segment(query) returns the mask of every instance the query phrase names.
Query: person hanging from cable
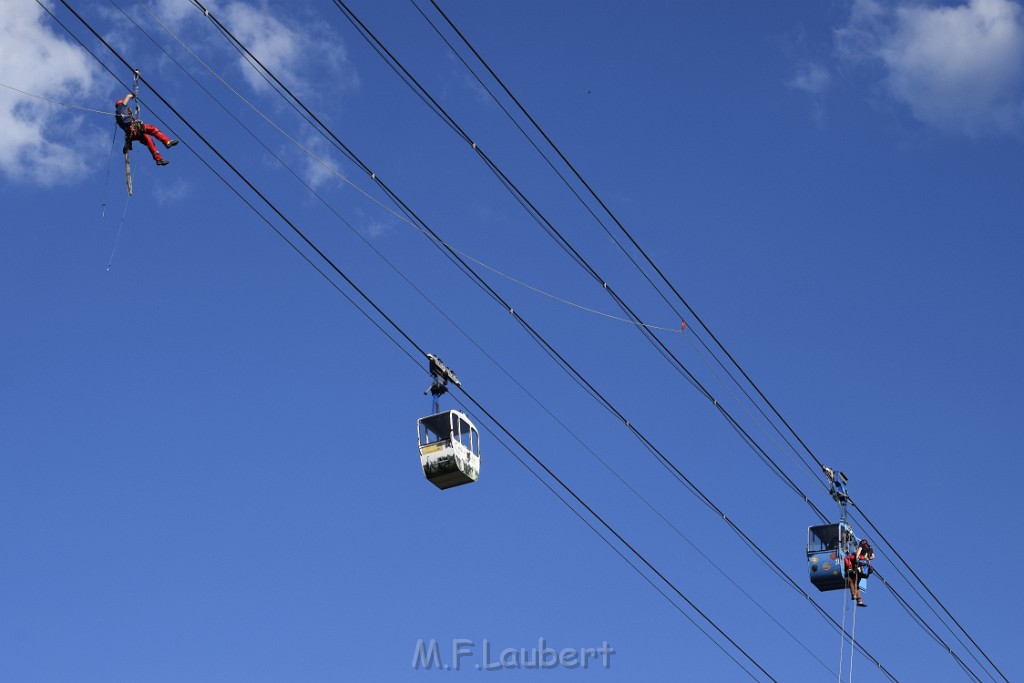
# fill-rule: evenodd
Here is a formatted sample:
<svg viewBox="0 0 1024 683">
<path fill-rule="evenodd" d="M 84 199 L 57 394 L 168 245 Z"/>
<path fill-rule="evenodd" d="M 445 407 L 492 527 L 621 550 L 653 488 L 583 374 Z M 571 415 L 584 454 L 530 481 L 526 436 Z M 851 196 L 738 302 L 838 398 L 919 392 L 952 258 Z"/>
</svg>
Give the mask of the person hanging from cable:
<svg viewBox="0 0 1024 683">
<path fill-rule="evenodd" d="M 852 601 L 856 600 L 858 605 L 863 605 L 859 589 L 859 572 L 855 552 L 851 552 L 847 553 L 844 559 L 844 566 L 847 585 L 850 591 Z"/>
<path fill-rule="evenodd" d="M 866 539 L 862 539 L 856 549 L 855 558 L 858 574 L 858 581 L 857 592 L 859 600 L 858 605 L 862 606 L 866 606 L 862 599 L 862 592 L 867 589 L 867 579 L 872 572 L 870 562 L 875 556 L 872 548 Z"/>
<path fill-rule="evenodd" d="M 861 540 L 855 550 L 849 552 L 844 559 L 847 582 L 850 590 L 851 599 L 856 600 L 857 605 L 863 607 L 868 606 L 863 601 L 861 591 L 866 589 L 866 579 L 871 574 L 870 560 L 874 558 L 874 553 L 867 540 Z"/>
<path fill-rule="evenodd" d="M 156 164 L 161 167 L 170 163 L 162 157 L 150 136 L 156 137 L 167 149 L 179 144 L 177 140 L 171 139 L 165 134 L 154 126 L 144 123 L 138 119 L 129 104 L 130 100 L 136 96 L 130 92 L 122 99 L 116 101 L 115 117 L 118 125 L 125 133 L 125 143 L 122 151 L 126 154 L 132 149 L 132 142 L 136 140 L 143 142 L 148 148 Z"/>
</svg>

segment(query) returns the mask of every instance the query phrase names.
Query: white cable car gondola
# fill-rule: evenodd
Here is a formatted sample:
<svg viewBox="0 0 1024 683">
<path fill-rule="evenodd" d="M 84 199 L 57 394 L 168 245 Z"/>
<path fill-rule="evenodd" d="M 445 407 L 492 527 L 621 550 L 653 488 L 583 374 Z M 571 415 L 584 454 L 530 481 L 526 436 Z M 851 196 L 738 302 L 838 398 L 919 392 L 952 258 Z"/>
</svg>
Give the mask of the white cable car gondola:
<svg viewBox="0 0 1024 683">
<path fill-rule="evenodd" d="M 448 381 L 460 386 L 460 382 L 453 372 L 436 356 L 428 354 L 430 373 L 434 381 L 426 393 L 431 393 L 434 414 L 418 419 L 418 440 L 421 466 L 427 479 L 441 490 L 464 484 L 475 482 L 479 476 L 480 464 L 480 449 L 479 432 L 464 413 L 455 410 L 439 412 L 439 399 L 447 390 Z"/>
<path fill-rule="evenodd" d="M 424 473 L 428 480 L 439 488 L 444 489 L 476 481 L 479 475 L 480 465 L 479 432 L 462 412 L 451 410 L 418 419 L 418 432 L 420 459 Z"/>
</svg>

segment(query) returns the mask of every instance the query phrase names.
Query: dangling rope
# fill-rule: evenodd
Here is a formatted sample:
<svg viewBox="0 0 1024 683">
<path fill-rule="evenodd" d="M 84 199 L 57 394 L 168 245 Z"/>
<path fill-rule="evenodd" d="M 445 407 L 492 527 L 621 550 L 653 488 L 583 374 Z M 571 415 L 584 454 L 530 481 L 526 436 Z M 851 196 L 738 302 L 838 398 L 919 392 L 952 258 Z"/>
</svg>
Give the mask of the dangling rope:
<svg viewBox="0 0 1024 683">
<path fill-rule="evenodd" d="M 853 683 L 853 668 L 855 649 L 855 639 L 856 615 L 858 610 L 854 607 L 852 622 L 850 637 L 851 643 L 851 647 L 848 682 Z"/>
<path fill-rule="evenodd" d="M 126 132 L 126 143 L 124 147 L 125 166 L 127 193 L 121 218 L 115 235 L 115 239 L 106 269 L 108 273 L 112 267 L 112 263 L 125 221 L 129 200 L 133 194 L 133 187 L 129 153 L 129 147 L 131 139 L 131 132 Z M 131 123 L 129 129 L 139 120 L 140 108 L 138 93 L 139 87 L 140 72 L 137 68 L 133 73 L 133 98 L 135 102 L 134 119 Z M 109 161 L 108 163 L 108 178 L 109 176 Z"/>
<path fill-rule="evenodd" d="M 117 247 L 124 223 L 130 197 L 130 195 L 125 198 L 124 207 L 120 221 L 115 235 L 115 239 L 106 269 L 107 273 L 111 269 L 114 256 Z"/>
<path fill-rule="evenodd" d="M 840 638 L 840 653 L 839 664 L 838 683 L 842 683 L 842 672 L 844 660 L 844 652 L 846 637 L 845 627 L 848 608 L 848 605 L 846 597 L 847 590 L 844 588 L 842 591 L 842 612 Z"/>
<path fill-rule="evenodd" d="M 110 175 L 110 169 L 114 147 L 116 146 L 117 133 L 119 128 L 115 127 L 110 152 L 108 158 L 108 163 L 106 171 L 106 175 L 102 200 L 101 205 L 101 218 L 105 218 L 105 210 L 107 201 Z"/>
</svg>

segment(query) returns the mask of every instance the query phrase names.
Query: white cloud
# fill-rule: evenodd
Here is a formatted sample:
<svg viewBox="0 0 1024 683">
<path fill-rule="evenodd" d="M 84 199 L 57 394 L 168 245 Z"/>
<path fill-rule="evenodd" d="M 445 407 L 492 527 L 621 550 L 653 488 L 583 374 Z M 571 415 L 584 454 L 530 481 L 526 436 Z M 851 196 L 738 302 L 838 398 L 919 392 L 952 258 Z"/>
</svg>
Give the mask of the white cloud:
<svg viewBox="0 0 1024 683">
<path fill-rule="evenodd" d="M 231 2 L 222 11 L 224 24 L 250 51 L 260 62 L 291 89 L 297 88 L 300 94 L 307 88 L 304 84 L 312 80 L 329 79 L 334 89 L 349 89 L 358 85 L 358 76 L 349 62 L 342 42 L 325 28 L 314 24 L 301 25 L 301 29 L 291 27 L 271 14 L 267 6 L 258 7 L 242 2 Z M 262 91 L 270 86 L 245 58 L 240 58 L 240 64 L 244 78 L 254 89 Z"/>
<path fill-rule="evenodd" d="M 190 193 L 190 187 L 184 180 L 177 178 L 169 182 L 163 181 L 156 185 L 152 195 L 159 204 L 172 204 L 180 202 L 186 198 Z"/>
<path fill-rule="evenodd" d="M 33 95 L 99 109 L 112 109 L 112 103 L 107 103 L 95 89 L 95 73 L 89 57 L 83 50 L 58 36 L 46 23 L 52 21 L 34 0 L 3 0 L 0 8 L 0 82 Z M 48 186 L 80 178 L 86 167 L 86 160 L 96 153 L 97 136 L 83 132 L 83 124 L 100 114 L 77 114 L 66 108 L 0 87 L 0 173 L 16 181 L 42 184 Z M 113 118 L 103 122 L 113 126 Z"/>
<path fill-rule="evenodd" d="M 367 238 L 374 239 L 390 232 L 391 226 L 384 222 L 374 220 L 370 220 L 362 226 L 361 231 Z"/>
<path fill-rule="evenodd" d="M 155 13 L 164 21 L 173 25 L 181 25 L 188 17 L 201 17 L 202 15 L 198 9 L 188 0 L 156 0 L 152 4 Z M 212 11 L 216 5 L 212 2 L 204 2 L 203 5 Z"/>
<path fill-rule="evenodd" d="M 816 95 L 824 93 L 831 84 L 831 74 L 827 67 L 814 63 L 804 63 L 797 67 L 795 75 L 789 82 L 790 86 Z"/>
<path fill-rule="evenodd" d="M 468 90 L 473 93 L 479 102 L 488 105 L 492 105 L 494 101 L 493 97 L 481 83 L 477 79 L 470 75 L 466 75 L 463 79 L 463 83 Z"/>
<path fill-rule="evenodd" d="M 917 4 L 884 5 L 876 0 L 855 0 L 848 25 L 836 33 L 839 54 L 849 60 L 868 60 L 880 62 L 885 68 L 885 86 L 892 97 L 907 106 L 918 120 L 941 129 L 972 134 L 1024 131 L 1024 25 L 1022 7 L 1013 0 L 973 0 L 953 6 L 928 6 Z"/>
<path fill-rule="evenodd" d="M 332 153 L 328 143 L 320 136 L 309 132 L 302 144 L 308 152 L 302 153 L 300 175 L 307 184 L 314 189 L 319 190 L 326 184 L 330 182 L 339 183 L 343 181 L 339 178 L 341 165 Z"/>
<path fill-rule="evenodd" d="M 334 93 L 358 87 L 359 81 L 357 73 L 349 61 L 343 42 L 322 20 L 308 17 L 298 4 L 276 3 L 280 17 L 275 15 L 268 0 L 231 0 L 227 2 L 204 0 L 203 6 L 267 68 L 293 91 L 301 96 L 311 94 L 328 83 Z M 163 23 L 168 24 L 178 33 L 193 29 L 195 36 L 191 42 L 206 41 L 217 33 L 211 21 L 189 0 L 150 0 L 153 11 Z M 269 91 L 271 86 L 261 73 L 257 64 L 246 56 L 237 53 L 216 36 L 219 48 L 229 50 L 236 60 L 242 76 L 250 87 L 260 92 Z"/>
</svg>

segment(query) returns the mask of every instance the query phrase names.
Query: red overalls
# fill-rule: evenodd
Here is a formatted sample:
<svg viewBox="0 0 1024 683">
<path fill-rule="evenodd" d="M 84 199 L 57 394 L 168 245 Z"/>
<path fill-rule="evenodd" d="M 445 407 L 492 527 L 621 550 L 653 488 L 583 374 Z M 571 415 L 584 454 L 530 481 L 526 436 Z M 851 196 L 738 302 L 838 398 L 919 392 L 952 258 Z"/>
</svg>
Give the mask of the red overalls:
<svg viewBox="0 0 1024 683">
<path fill-rule="evenodd" d="M 159 162 L 163 160 L 155 144 L 150 136 L 154 136 L 166 146 L 170 139 L 161 131 L 154 126 L 147 124 L 141 122 L 133 119 L 127 126 L 122 123 L 122 117 L 118 116 L 118 123 L 126 133 L 126 142 L 138 140 L 142 142 L 146 145 L 155 161 Z M 116 102 L 117 110 L 120 112 L 128 108 L 121 99 Z"/>
</svg>

